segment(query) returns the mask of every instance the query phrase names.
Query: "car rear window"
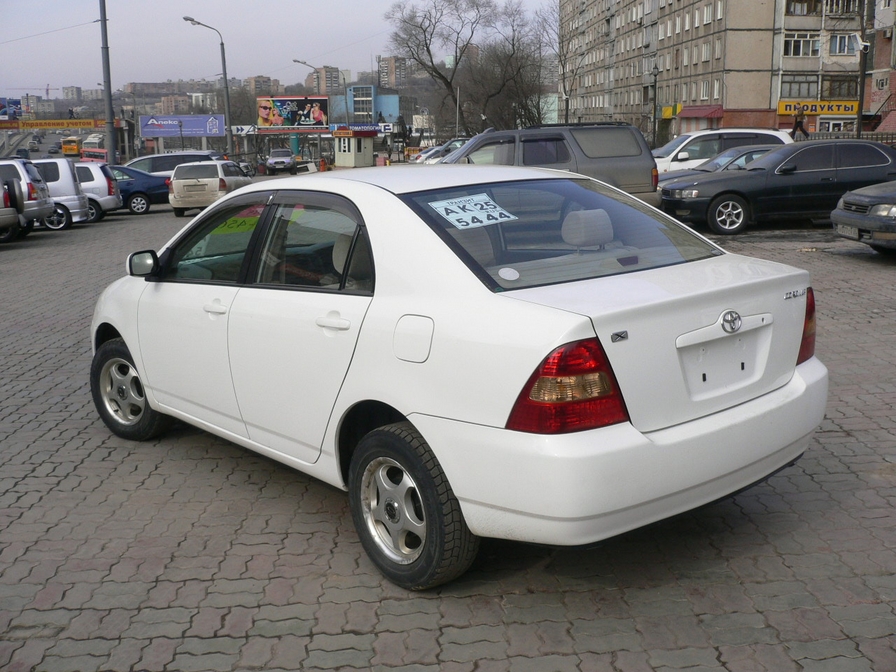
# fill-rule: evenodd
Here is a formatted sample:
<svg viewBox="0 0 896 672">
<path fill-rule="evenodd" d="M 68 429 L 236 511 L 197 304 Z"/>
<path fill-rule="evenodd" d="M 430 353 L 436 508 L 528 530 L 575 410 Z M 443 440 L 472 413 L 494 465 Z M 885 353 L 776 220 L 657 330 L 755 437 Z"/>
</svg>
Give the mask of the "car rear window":
<svg viewBox="0 0 896 672">
<path fill-rule="evenodd" d="M 192 165 L 181 165 L 176 168 L 174 174 L 174 179 L 206 179 L 219 177 L 217 164 L 209 163 L 210 164 Z"/>
<path fill-rule="evenodd" d="M 79 180 L 82 184 L 87 183 L 94 181 L 91 169 L 85 166 L 76 166 L 76 173 Z"/>
<path fill-rule="evenodd" d="M 548 285 L 632 272 L 689 262 L 721 254 L 720 250 L 675 221 L 656 212 L 633 197 L 620 196 L 605 185 L 594 180 L 562 179 L 483 184 L 437 190 L 405 195 L 402 199 L 416 211 L 494 292 Z"/>
<path fill-rule="evenodd" d="M 572 136 L 580 146 L 585 155 L 591 158 L 602 158 L 632 156 L 640 156 L 643 152 L 642 145 L 630 128 L 597 127 L 595 128 L 577 128 L 571 129 Z"/>
<path fill-rule="evenodd" d="M 39 163 L 35 165 L 43 178 L 45 182 L 55 182 L 60 180 L 60 172 L 58 164 L 54 163 Z"/>
</svg>

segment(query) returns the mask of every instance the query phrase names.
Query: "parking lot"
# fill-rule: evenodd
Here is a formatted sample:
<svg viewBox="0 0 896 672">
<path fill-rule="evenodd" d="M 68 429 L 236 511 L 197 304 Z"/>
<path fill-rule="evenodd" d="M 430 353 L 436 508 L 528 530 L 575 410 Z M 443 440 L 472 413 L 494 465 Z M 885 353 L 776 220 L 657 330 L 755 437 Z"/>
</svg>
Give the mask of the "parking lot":
<svg viewBox="0 0 896 672">
<path fill-rule="evenodd" d="M 688 670 L 851 672 L 896 670 L 896 376 L 896 260 L 835 236 L 825 227 L 756 228 L 736 238 L 714 238 L 731 251 L 785 262 L 811 270 L 818 309 L 817 355 L 830 369 L 830 397 L 825 421 L 802 460 L 764 483 L 730 499 L 585 549 L 555 549 L 488 540 L 471 572 L 434 592 L 410 593 L 388 583 L 367 559 L 355 534 L 344 493 L 209 434 L 182 425 L 151 443 L 134 443 L 112 436 L 95 414 L 88 386 L 90 317 L 99 291 L 122 273 L 128 252 L 159 247 L 189 220 L 174 218 L 168 206 L 155 206 L 148 216 L 112 213 L 101 222 L 58 232 L 40 230 L 0 249 L 0 343 L 0 669 L 11 671 L 249 670 L 568 671 L 634 672 Z"/>
</svg>

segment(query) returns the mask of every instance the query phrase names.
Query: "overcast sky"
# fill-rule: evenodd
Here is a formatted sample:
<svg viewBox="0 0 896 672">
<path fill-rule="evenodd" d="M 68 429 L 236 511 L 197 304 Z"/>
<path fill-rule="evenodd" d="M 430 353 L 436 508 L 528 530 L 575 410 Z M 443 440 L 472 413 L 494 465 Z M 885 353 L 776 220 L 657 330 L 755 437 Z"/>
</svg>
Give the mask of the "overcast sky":
<svg viewBox="0 0 896 672">
<path fill-rule="evenodd" d="M 330 65 L 356 73 L 375 69 L 376 55 L 389 55 L 385 49 L 392 29 L 383 17 L 393 0 L 324 0 L 319 2 L 282 0 L 264 3 L 229 0 L 106 0 L 112 88 L 117 89 L 130 82 L 152 82 L 183 79 L 214 79 L 221 74 L 220 41 L 216 32 L 184 21 L 182 16 L 190 16 L 221 31 L 225 46 L 228 77 L 241 79 L 257 75 L 271 76 L 285 85 L 303 82 L 310 69 L 292 61 L 297 58 L 316 66 Z M 100 88 L 103 78 L 99 0 L 0 0 L 0 97 L 16 98 L 27 93 L 44 96 L 48 84 L 51 97 L 62 97 L 61 87 Z M 522 0 L 529 12 L 542 5 L 542 0 Z"/>
</svg>

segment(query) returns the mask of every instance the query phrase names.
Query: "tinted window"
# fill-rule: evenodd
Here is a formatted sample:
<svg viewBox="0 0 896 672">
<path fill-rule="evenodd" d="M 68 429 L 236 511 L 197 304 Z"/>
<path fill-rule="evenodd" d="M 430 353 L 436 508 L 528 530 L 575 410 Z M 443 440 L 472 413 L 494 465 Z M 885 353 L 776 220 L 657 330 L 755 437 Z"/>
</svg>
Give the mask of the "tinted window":
<svg viewBox="0 0 896 672">
<path fill-rule="evenodd" d="M 57 182 L 60 178 L 60 172 L 58 164 L 54 163 L 38 163 L 40 164 L 35 164 L 38 170 L 46 182 Z"/>
<path fill-rule="evenodd" d="M 206 179 L 219 177 L 217 164 L 208 163 L 210 164 L 188 165 L 180 165 L 175 169 L 173 179 Z"/>
<path fill-rule="evenodd" d="M 484 143 L 472 151 L 467 156 L 468 163 L 479 164 L 510 165 L 514 165 L 515 158 L 515 141 L 513 137 L 510 137 Z"/>
<path fill-rule="evenodd" d="M 641 144 L 631 128 L 597 127 L 595 128 L 574 128 L 570 131 L 572 136 L 580 146 L 584 154 L 591 158 L 603 158 L 621 156 L 639 156 L 643 152 Z"/>
<path fill-rule="evenodd" d="M 168 155 L 155 156 L 152 165 L 152 172 L 173 171 L 178 165 L 189 161 L 189 159 L 183 159 L 180 157 Z"/>
<path fill-rule="evenodd" d="M 522 151 L 523 165 L 534 166 L 540 166 L 558 163 L 569 163 L 571 156 L 565 142 L 562 138 L 543 138 L 539 139 L 524 139 L 522 143 Z"/>
<path fill-rule="evenodd" d="M 834 165 L 833 156 L 833 145 L 822 145 L 804 149 L 798 152 L 785 162 L 785 165 L 795 165 L 797 170 L 802 172 L 807 171 L 832 169 Z"/>
<path fill-rule="evenodd" d="M 225 176 L 236 177 L 241 177 L 245 174 L 240 170 L 236 164 L 232 163 L 226 163 L 222 165 L 223 171 Z"/>
<path fill-rule="evenodd" d="M 889 163 L 888 159 L 880 149 L 871 145 L 849 144 L 842 144 L 837 146 L 838 152 L 838 160 L 837 164 L 839 168 L 846 168 L 885 165 Z"/>
<path fill-rule="evenodd" d="M 672 220 L 657 215 L 635 198 L 619 199 L 607 186 L 595 181 L 570 179 L 516 182 L 459 187 L 409 195 L 403 198 L 494 291 L 499 291 L 581 280 L 682 263 L 719 254 L 718 250 Z"/>
<path fill-rule="evenodd" d="M 264 207 L 264 203 L 250 204 L 243 203 L 230 205 L 217 210 L 174 247 L 165 265 L 162 276 L 165 280 L 201 280 L 215 282 L 233 283 L 237 282 L 248 247 Z M 267 198 L 266 194 L 258 198 Z"/>
<path fill-rule="evenodd" d="M 76 166 L 76 173 L 79 180 L 82 184 L 88 183 L 94 181 L 93 175 L 90 169 L 84 166 Z"/>
<path fill-rule="evenodd" d="M 15 166 L 7 164 L 0 164 L 0 179 L 4 180 L 21 179 L 21 175 Z"/>
</svg>

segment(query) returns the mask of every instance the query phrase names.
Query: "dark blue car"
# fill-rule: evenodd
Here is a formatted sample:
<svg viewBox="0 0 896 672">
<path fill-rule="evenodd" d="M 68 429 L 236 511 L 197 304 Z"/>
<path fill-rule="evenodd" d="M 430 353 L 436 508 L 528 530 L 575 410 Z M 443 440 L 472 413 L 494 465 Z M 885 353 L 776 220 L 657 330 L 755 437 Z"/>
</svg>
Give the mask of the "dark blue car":
<svg viewBox="0 0 896 672">
<path fill-rule="evenodd" d="M 115 165 L 110 168 L 118 184 L 123 204 L 134 214 L 144 214 L 148 213 L 152 204 L 168 204 L 168 192 L 167 177 L 155 175 L 129 167 Z"/>
</svg>

